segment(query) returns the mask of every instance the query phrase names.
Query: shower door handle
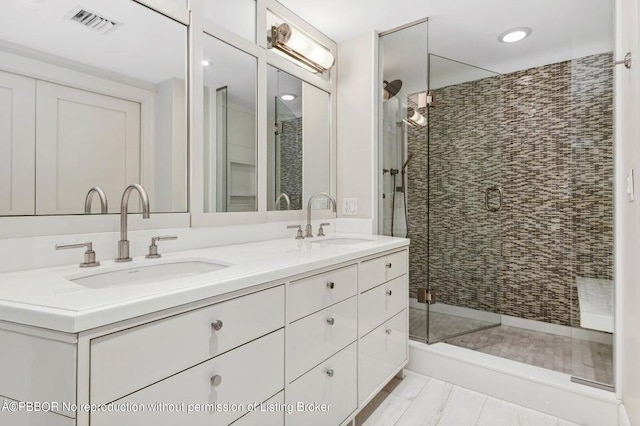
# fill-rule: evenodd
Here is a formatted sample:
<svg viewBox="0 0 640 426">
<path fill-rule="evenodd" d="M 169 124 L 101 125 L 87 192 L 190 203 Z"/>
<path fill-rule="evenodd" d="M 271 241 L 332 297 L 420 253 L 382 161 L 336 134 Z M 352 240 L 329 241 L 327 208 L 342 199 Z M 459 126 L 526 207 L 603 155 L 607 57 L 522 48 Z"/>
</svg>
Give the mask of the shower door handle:
<svg viewBox="0 0 640 426">
<path fill-rule="evenodd" d="M 486 188 L 485 193 L 485 206 L 488 211 L 492 212 L 496 212 L 500 210 L 502 206 L 503 202 L 503 192 L 501 187 L 494 185 Z M 499 202 L 497 207 L 491 207 L 489 203 L 490 192 L 497 192 L 499 197 L 498 196 Z"/>
</svg>

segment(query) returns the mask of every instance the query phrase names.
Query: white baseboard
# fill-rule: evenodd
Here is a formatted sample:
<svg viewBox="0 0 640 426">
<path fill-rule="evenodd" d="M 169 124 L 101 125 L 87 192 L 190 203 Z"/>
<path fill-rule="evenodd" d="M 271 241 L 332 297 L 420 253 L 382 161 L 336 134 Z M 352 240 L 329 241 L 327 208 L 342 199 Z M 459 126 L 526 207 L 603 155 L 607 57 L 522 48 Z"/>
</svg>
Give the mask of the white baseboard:
<svg viewBox="0 0 640 426">
<path fill-rule="evenodd" d="M 570 375 L 561 373 L 442 343 L 430 345 L 411 341 L 409 346 L 410 355 L 407 369 L 516 404 L 585 426 L 618 425 L 620 401 L 611 392 L 586 386 L 571 382 Z"/>
</svg>

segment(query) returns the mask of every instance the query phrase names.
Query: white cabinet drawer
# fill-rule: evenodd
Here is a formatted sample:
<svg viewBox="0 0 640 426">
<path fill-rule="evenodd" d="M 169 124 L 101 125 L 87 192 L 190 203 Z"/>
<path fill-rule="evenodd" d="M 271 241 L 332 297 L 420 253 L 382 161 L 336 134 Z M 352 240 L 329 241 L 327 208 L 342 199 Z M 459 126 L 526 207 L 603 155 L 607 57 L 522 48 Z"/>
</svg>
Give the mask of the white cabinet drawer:
<svg viewBox="0 0 640 426">
<path fill-rule="evenodd" d="M 408 267 L 408 259 L 407 250 L 398 252 L 363 262 L 360 264 L 359 275 L 359 291 L 363 292 L 380 284 L 398 277 L 407 273 Z"/>
<path fill-rule="evenodd" d="M 407 307 L 408 301 L 408 282 L 407 275 L 405 275 L 380 285 L 361 294 L 359 301 L 359 319 L 358 323 L 359 331 L 359 336 L 363 336 Z"/>
<path fill-rule="evenodd" d="M 353 265 L 300 280 L 291 282 L 289 285 L 287 296 L 287 321 L 291 322 L 351 297 L 357 293 L 357 266 Z"/>
<path fill-rule="evenodd" d="M 0 329 L 0 394 L 18 401 L 76 403 L 76 371 L 77 347 L 76 343 L 69 343 Z M 76 416 L 73 412 L 63 412 L 61 403 L 58 410 L 69 416 Z"/>
<path fill-rule="evenodd" d="M 17 412 L 5 411 L 1 409 L 5 403 L 9 404 L 17 402 L 0 397 L 0 425 L 13 426 L 76 426 L 76 420 L 61 415 L 50 412 L 33 412 L 21 411 Z"/>
<path fill-rule="evenodd" d="M 293 413 L 284 415 L 288 426 L 339 426 L 357 407 L 357 363 L 356 342 L 349 346 L 298 379 L 289 386 L 286 397 L 287 403 L 294 404 Z M 325 408 L 322 412 L 322 404 L 326 404 Z"/>
<path fill-rule="evenodd" d="M 358 369 L 358 400 L 361 404 L 381 385 L 407 360 L 407 310 L 404 310 L 386 322 L 361 339 L 359 346 Z"/>
<path fill-rule="evenodd" d="M 123 406 L 155 406 L 159 403 L 175 404 L 177 411 L 166 410 L 152 411 L 148 409 L 136 412 L 132 410 L 107 412 L 102 411 L 91 413 L 91 426 L 139 426 L 143 425 L 164 426 L 186 425 L 193 426 L 227 425 L 247 412 L 247 406 L 259 401 L 263 401 L 282 390 L 284 386 L 284 331 L 280 330 L 169 378 L 117 401 L 113 404 L 129 404 Z M 188 412 L 195 404 L 210 409 L 198 412 Z M 217 386 L 212 383 L 215 376 L 219 376 L 222 380 Z M 225 410 L 223 404 L 229 404 L 229 409 Z M 235 410 L 231 404 L 239 404 Z"/>
<path fill-rule="evenodd" d="M 289 383 L 310 369 L 339 351 L 357 339 L 357 298 L 353 297 L 340 303 L 290 324 L 287 329 L 286 349 L 287 363 L 287 379 Z"/>
<path fill-rule="evenodd" d="M 284 426 L 284 414 L 283 410 L 284 400 L 284 392 L 281 392 L 258 406 L 251 412 L 232 423 L 233 426 Z"/>
<path fill-rule="evenodd" d="M 279 286 L 165 319 L 126 330 L 93 340 L 91 344 L 91 403 L 107 403 L 163 379 L 284 326 L 284 286 Z M 222 327 L 216 331 L 211 324 L 217 321 L 222 321 Z"/>
</svg>

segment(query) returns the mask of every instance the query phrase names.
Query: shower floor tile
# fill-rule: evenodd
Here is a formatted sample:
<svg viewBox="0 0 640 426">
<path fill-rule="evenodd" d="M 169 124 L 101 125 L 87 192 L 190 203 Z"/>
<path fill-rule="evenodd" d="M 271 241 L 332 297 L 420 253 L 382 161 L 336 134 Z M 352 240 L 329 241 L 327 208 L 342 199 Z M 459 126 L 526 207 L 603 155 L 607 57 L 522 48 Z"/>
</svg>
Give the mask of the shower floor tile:
<svg viewBox="0 0 640 426">
<path fill-rule="evenodd" d="M 446 339 L 446 343 L 513 360 L 573 375 L 575 377 L 606 384 L 613 384 L 613 354 L 612 345 L 567 337 L 536 331 L 501 325 L 496 327 L 471 332 L 462 336 Z M 477 329 L 480 322 L 450 315 L 432 313 L 430 337 L 456 334 L 461 331 Z M 426 336 L 426 312 L 412 308 L 410 314 L 411 334 L 423 340 Z"/>
<path fill-rule="evenodd" d="M 429 319 L 430 323 L 430 328 L 429 341 L 434 342 L 448 336 L 457 335 L 477 330 L 496 325 L 496 323 L 439 313 L 432 312 Z M 412 337 L 426 342 L 427 325 L 426 318 L 426 311 L 415 308 L 410 308 L 410 329 Z"/>
</svg>

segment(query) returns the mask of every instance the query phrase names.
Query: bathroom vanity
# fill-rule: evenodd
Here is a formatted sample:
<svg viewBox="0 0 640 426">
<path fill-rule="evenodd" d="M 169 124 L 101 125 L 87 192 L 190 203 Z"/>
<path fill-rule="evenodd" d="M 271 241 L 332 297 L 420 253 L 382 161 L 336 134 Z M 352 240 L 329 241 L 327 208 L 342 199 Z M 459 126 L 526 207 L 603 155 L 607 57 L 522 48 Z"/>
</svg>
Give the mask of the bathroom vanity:
<svg viewBox="0 0 640 426">
<path fill-rule="evenodd" d="M 293 238 L 181 252 L 153 260 L 137 258 L 127 266 L 108 261 L 90 271 L 71 266 L 0 274 L 0 378 L 0 408 L 0 424 L 57 426 L 152 425 L 346 425 L 393 376 L 401 372 L 407 361 L 408 329 L 408 240 L 388 237 L 337 235 L 301 241 Z"/>
</svg>

